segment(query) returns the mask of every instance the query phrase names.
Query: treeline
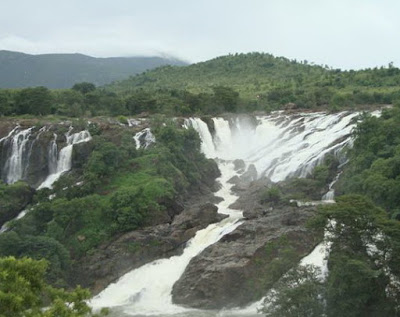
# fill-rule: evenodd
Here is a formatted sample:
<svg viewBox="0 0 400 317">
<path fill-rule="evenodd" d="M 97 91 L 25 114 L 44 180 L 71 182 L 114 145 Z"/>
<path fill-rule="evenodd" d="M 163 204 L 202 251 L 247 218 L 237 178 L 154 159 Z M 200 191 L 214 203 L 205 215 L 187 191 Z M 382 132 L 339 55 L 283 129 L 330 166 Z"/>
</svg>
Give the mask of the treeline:
<svg viewBox="0 0 400 317">
<path fill-rule="evenodd" d="M 313 64 L 306 61 L 298 61 L 261 53 L 249 53 L 224 56 L 204 62 L 183 67 L 176 67 L 168 66 L 149 71 L 126 80 L 117 82 L 107 87 L 108 90 L 124 95 L 140 90 L 155 92 L 160 91 L 178 91 L 183 90 L 194 94 L 211 93 L 213 88 L 219 86 L 228 87 L 239 93 L 239 97 L 242 102 L 238 107 L 239 111 L 258 110 L 271 110 L 280 109 L 288 103 L 295 103 L 298 108 L 338 110 L 364 104 L 389 104 L 400 97 L 400 70 L 391 64 L 385 67 L 355 71 L 343 71 Z"/>
<path fill-rule="evenodd" d="M 396 103 L 393 108 L 384 110 L 380 118 L 365 114 L 355 130 L 355 140 L 353 149 L 350 150 L 349 156 L 350 160 L 343 176 L 338 184 L 339 193 L 349 194 L 353 193 L 365 195 L 372 199 L 374 203 L 383 208 L 387 211 L 390 217 L 400 220 L 400 103 Z"/>
<path fill-rule="evenodd" d="M 400 70 L 391 64 L 385 67 L 355 71 L 345 71 L 310 64 L 306 61 L 299 62 L 281 57 L 275 57 L 269 54 L 252 53 L 224 56 L 202 63 L 181 67 L 167 66 L 152 70 L 108 86 L 96 88 L 93 84 L 85 82 L 76 84 L 70 89 L 58 90 L 50 90 L 44 87 L 29 88 L 16 90 L 0 90 L 0 116 L 25 115 L 46 115 L 50 114 L 73 117 L 133 115 L 144 113 L 160 113 L 171 116 L 197 115 L 208 114 L 214 115 L 224 112 L 237 112 L 268 111 L 292 108 L 336 111 L 344 109 L 352 109 L 367 105 L 382 105 L 395 103 L 400 97 Z"/>
<path fill-rule="evenodd" d="M 258 95 L 255 100 L 242 99 L 238 92 L 229 87 L 221 86 L 214 86 L 210 93 L 192 93 L 186 90 L 172 90 L 160 89 L 156 91 L 137 90 L 128 94 L 117 94 L 102 88 L 96 88 L 92 83 L 78 83 L 72 89 L 64 90 L 50 90 L 44 87 L 29 88 L 17 90 L 0 90 L 0 116 L 8 116 L 31 115 L 36 116 L 53 115 L 70 117 L 123 116 L 145 114 L 164 114 L 170 116 L 202 115 L 207 114 L 214 115 L 226 112 L 238 112 L 269 111 L 283 109 L 307 109 L 337 111 L 345 109 L 355 109 L 359 106 L 370 105 L 388 105 L 400 100 L 400 90 L 376 91 L 355 90 L 350 92 L 339 92 L 331 87 L 322 87 L 316 86 L 308 89 L 289 87 L 280 87 L 272 89 L 267 93 Z"/>
<path fill-rule="evenodd" d="M 96 88 L 92 83 L 77 83 L 71 89 L 63 90 L 50 90 L 44 87 L 27 88 L 18 90 L 0 90 L 0 116 L 30 115 L 41 116 L 49 114 L 72 117 L 81 117 L 131 115 L 137 115 L 143 113 L 152 114 L 159 113 L 169 115 L 183 115 L 207 113 L 233 112 L 237 111 L 239 103 L 239 94 L 230 88 L 219 86 L 213 88 L 212 93 L 193 94 L 186 91 L 167 91 L 163 90 L 152 92 L 141 90 L 125 95 L 119 95 L 101 88 Z"/>
</svg>

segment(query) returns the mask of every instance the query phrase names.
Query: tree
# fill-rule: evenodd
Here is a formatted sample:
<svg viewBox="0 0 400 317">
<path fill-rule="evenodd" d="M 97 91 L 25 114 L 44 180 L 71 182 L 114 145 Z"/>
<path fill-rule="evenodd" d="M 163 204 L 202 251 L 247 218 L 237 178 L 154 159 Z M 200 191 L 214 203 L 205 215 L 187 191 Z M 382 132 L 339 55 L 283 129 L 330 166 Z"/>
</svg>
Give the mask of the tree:
<svg viewBox="0 0 400 317">
<path fill-rule="evenodd" d="M 400 316 L 400 294 L 398 261 L 400 260 L 400 225 L 397 221 L 389 220 L 385 211 L 377 207 L 368 199 L 359 195 L 349 195 L 336 198 L 337 203 L 321 207 L 318 215 L 311 225 L 317 228 L 325 227 L 327 232 L 326 239 L 331 242 L 331 251 L 328 261 L 329 273 L 326 288 L 327 316 L 352 316 L 356 317 L 369 316 Z"/>
<path fill-rule="evenodd" d="M 261 311 L 268 317 L 319 317 L 323 316 L 324 310 L 324 286 L 319 277 L 319 271 L 316 267 L 309 265 L 305 266 L 299 266 L 289 271 L 275 284 L 274 288 L 266 298 L 264 301 L 264 306 Z"/>
<path fill-rule="evenodd" d="M 72 90 L 78 91 L 79 92 L 83 94 L 86 94 L 95 90 L 96 90 L 96 86 L 92 83 L 86 82 L 80 82 L 82 83 L 77 83 L 73 85 Z"/>
<path fill-rule="evenodd" d="M 222 106 L 225 111 L 233 112 L 236 111 L 239 99 L 239 93 L 238 93 L 231 88 L 229 87 L 219 86 L 215 86 L 217 87 L 213 87 L 214 97 L 215 102 L 217 106 Z"/>
<path fill-rule="evenodd" d="M 61 289 L 55 289 L 46 284 L 44 280 L 44 276 L 47 266 L 47 262 L 43 260 L 37 261 L 27 258 L 17 259 L 13 257 L 0 258 L 0 317 L 51 317 L 58 316 L 67 317 L 94 316 L 91 312 L 91 308 L 86 304 L 86 300 L 90 297 L 89 291 L 78 287 L 71 292 L 67 292 Z M 45 297 L 51 302 L 46 304 L 47 308 L 43 310 Z M 107 311 L 103 309 L 102 315 L 106 315 Z"/>
<path fill-rule="evenodd" d="M 10 94 L 8 91 L 4 90 L 0 90 L 0 116 L 8 115 L 10 114 L 12 110 L 11 104 L 11 99 Z"/>
<path fill-rule="evenodd" d="M 45 87 L 38 87 L 34 88 L 29 88 L 23 89 L 17 93 L 15 98 L 16 108 L 17 114 L 24 114 L 43 115 L 51 114 L 53 98 L 51 94 L 50 90 Z"/>
</svg>

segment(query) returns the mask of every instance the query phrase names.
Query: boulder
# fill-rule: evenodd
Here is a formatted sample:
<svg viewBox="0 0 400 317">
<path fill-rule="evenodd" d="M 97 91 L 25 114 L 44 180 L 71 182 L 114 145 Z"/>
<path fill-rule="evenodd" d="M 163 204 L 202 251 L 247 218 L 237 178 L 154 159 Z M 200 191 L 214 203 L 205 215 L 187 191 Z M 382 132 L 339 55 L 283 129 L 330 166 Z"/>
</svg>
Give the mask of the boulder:
<svg viewBox="0 0 400 317">
<path fill-rule="evenodd" d="M 306 221 L 315 211 L 313 207 L 307 207 L 301 208 L 286 206 L 268 211 L 264 216 L 245 221 L 234 231 L 224 236 L 221 240 L 205 249 L 202 253 L 191 260 L 184 273 L 174 286 L 172 294 L 174 303 L 195 308 L 206 309 L 219 309 L 226 307 L 243 306 L 262 297 L 272 285 L 265 283 L 271 273 L 270 269 L 271 263 L 278 255 L 271 256 L 266 250 L 268 244 L 279 241 L 284 237 L 288 244 L 292 246 L 299 259 L 313 250 L 320 238 L 315 236 L 305 228 Z"/>
<path fill-rule="evenodd" d="M 105 245 L 99 247 L 94 254 L 88 255 L 76 262 L 73 268 L 71 276 L 69 281 L 71 285 L 80 285 L 90 288 L 93 294 L 97 294 L 110 284 L 126 273 L 145 264 L 158 259 L 180 254 L 183 250 L 185 243 L 195 235 L 197 231 L 202 229 L 212 223 L 218 222 L 227 216 L 219 214 L 216 207 L 210 203 L 205 203 L 198 205 L 193 205 L 184 209 L 180 214 L 175 217 L 171 224 L 167 223 L 155 225 L 139 230 L 134 231 L 124 234 L 114 241 Z"/>
</svg>

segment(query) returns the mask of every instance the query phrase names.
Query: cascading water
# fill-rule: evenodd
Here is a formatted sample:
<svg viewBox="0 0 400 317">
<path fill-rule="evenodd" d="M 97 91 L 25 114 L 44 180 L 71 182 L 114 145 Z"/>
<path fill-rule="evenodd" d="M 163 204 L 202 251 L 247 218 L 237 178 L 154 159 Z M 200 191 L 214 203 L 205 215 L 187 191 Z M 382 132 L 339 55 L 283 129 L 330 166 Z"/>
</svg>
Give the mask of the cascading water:
<svg viewBox="0 0 400 317">
<path fill-rule="evenodd" d="M 55 174 L 57 171 L 58 150 L 57 141 L 57 134 L 54 133 L 53 136 L 54 136 L 53 140 L 49 143 L 48 150 L 48 165 L 49 173 L 51 174 Z"/>
<path fill-rule="evenodd" d="M 8 135 L 11 140 L 11 152 L 9 157 L 5 164 L 4 169 L 5 179 L 6 183 L 14 183 L 23 178 L 26 167 L 25 165 L 28 164 L 27 157 L 29 157 L 28 149 L 27 145 L 33 128 L 29 128 L 18 132 L 18 129 L 15 129 Z"/>
<path fill-rule="evenodd" d="M 65 136 L 67 145 L 61 149 L 59 153 L 57 159 L 57 147 L 56 140 L 58 136 L 54 135 L 54 140 L 50 143 L 49 150 L 49 167 L 50 173 L 43 183 L 37 189 L 46 188 L 51 188 L 55 181 L 57 181 L 62 174 L 71 169 L 72 156 L 73 146 L 77 144 L 91 140 L 91 134 L 86 130 L 71 134 L 73 128 L 71 127 Z M 56 162 L 56 164 L 53 163 Z"/>
<path fill-rule="evenodd" d="M 150 129 L 151 128 L 146 128 L 141 131 L 135 134 L 134 138 L 136 145 L 136 149 L 138 149 L 142 147 L 146 149 L 151 144 L 155 142 L 155 138 Z"/>
<path fill-rule="evenodd" d="M 333 187 L 337 182 L 338 181 L 340 176 L 342 172 L 338 173 L 331 183 L 329 185 L 329 189 L 327 193 L 322 197 L 322 201 L 332 202 L 334 201 L 335 191 Z"/>
<path fill-rule="evenodd" d="M 232 231 L 240 224 L 238 221 L 242 216 L 240 211 L 232 210 L 228 206 L 235 201 L 237 197 L 231 194 L 230 189 L 232 185 L 227 182 L 233 173 L 233 164 L 225 163 L 220 165 L 222 175 L 220 179 L 222 187 L 215 195 L 225 198 L 222 202 L 218 204 L 219 212 L 230 216 L 217 224 L 213 224 L 202 230 L 198 231 L 195 237 L 191 239 L 181 256 L 175 256 L 168 259 L 157 260 L 129 273 L 124 276 L 116 283 L 111 285 L 91 301 L 91 305 L 95 308 L 105 307 L 117 307 L 118 314 L 124 313 L 128 315 L 145 315 L 178 314 L 190 311 L 194 314 L 193 310 L 189 310 L 172 304 L 171 293 L 173 285 L 179 278 L 182 274 L 189 261 L 208 246 L 216 242 L 224 235 Z"/>
<path fill-rule="evenodd" d="M 93 308 L 112 307 L 112 314 L 118 316 L 255 316 L 257 312 L 257 304 L 252 305 L 245 309 L 239 309 L 216 311 L 205 311 L 188 309 L 174 305 L 171 300 L 171 291 L 174 284 L 180 277 L 189 261 L 208 246 L 216 242 L 225 234 L 232 231 L 240 224 L 241 212 L 229 209 L 229 205 L 236 200 L 230 189 L 229 179 L 238 174 L 234 169 L 233 160 L 242 159 L 247 167 L 254 166 L 257 170 L 259 176 L 266 176 L 276 183 L 290 176 L 306 176 L 315 166 L 321 162 L 327 153 L 335 153 L 350 141 L 350 133 L 354 125 L 351 120 L 358 114 L 345 112 L 329 115 L 322 113 L 305 114 L 290 116 L 279 113 L 268 116 L 255 118 L 239 117 L 229 119 L 213 118 L 214 131 L 213 135 L 206 123 L 198 118 L 187 119 L 185 125 L 198 131 L 202 141 L 201 149 L 207 157 L 216 159 L 222 175 L 219 180 L 222 188 L 215 194 L 224 199 L 218 206 L 219 212 L 229 214 L 228 218 L 217 224 L 213 224 L 198 232 L 194 238 L 189 241 L 182 255 L 152 262 L 128 273 L 91 300 Z"/>
<path fill-rule="evenodd" d="M 22 131 L 18 132 L 19 127 L 18 126 L 10 132 L 8 136 L 1 139 L 0 142 L 7 140 L 11 140 L 11 154 L 5 165 L 5 170 L 7 173 L 6 183 L 13 183 L 19 180 L 23 179 L 24 173 L 29 165 L 30 153 L 31 153 L 36 141 L 38 141 L 42 133 L 48 131 L 47 127 L 41 128 L 28 149 L 28 141 L 32 131 L 33 127 Z M 86 130 L 71 134 L 72 128 L 71 126 L 69 130 L 65 135 L 66 139 L 66 146 L 61 149 L 58 154 L 57 135 L 53 133 L 54 139 L 48 144 L 48 166 L 49 174 L 45 180 L 39 185 L 38 189 L 45 188 L 51 188 L 54 182 L 57 181 L 62 174 L 71 169 L 72 154 L 73 146 L 77 144 L 91 140 L 90 133 Z M 28 210 L 22 210 L 15 219 L 19 219 L 25 216 L 28 212 Z M 7 222 L 0 229 L 0 233 L 4 232 L 8 229 Z"/>
</svg>

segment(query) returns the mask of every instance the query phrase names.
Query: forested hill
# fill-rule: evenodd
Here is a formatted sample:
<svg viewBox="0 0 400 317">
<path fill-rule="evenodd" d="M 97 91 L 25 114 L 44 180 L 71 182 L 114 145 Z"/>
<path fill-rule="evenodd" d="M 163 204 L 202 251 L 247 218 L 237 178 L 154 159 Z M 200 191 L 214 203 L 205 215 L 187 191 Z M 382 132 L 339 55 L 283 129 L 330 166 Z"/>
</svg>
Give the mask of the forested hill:
<svg viewBox="0 0 400 317">
<path fill-rule="evenodd" d="M 185 62 L 175 59 L 171 59 L 159 57 L 128 57 L 96 58 L 80 54 L 54 54 L 32 55 L 17 52 L 5 51 L 0 51 L 0 88 L 20 88 L 34 86 L 44 86 L 50 88 L 69 88 L 74 84 L 78 82 L 91 82 L 97 85 L 104 85 L 116 80 L 121 80 L 150 69 L 169 64 L 174 65 L 185 65 Z"/>
<path fill-rule="evenodd" d="M 182 67 L 165 66 L 131 77 L 126 80 L 115 82 L 107 87 L 112 91 L 124 94 L 131 94 L 137 91 L 154 91 L 159 93 L 164 91 L 175 91 L 175 95 L 181 91 L 185 91 L 192 94 L 211 93 L 215 87 L 227 87 L 237 92 L 242 100 L 253 101 L 256 105 L 247 110 L 279 108 L 288 103 L 295 103 L 302 108 L 313 108 L 325 105 L 329 105 L 337 109 L 351 106 L 357 104 L 380 104 L 391 103 L 393 98 L 398 98 L 400 81 L 400 70 L 391 64 L 378 68 L 355 71 L 345 71 L 330 68 L 326 65 L 321 66 L 305 61 L 290 60 L 284 57 L 275 57 L 271 54 L 261 53 L 248 53 L 223 56 L 204 62 Z"/>
<path fill-rule="evenodd" d="M 194 93 L 205 92 L 209 92 L 213 86 L 229 86 L 245 96 L 252 96 L 257 93 L 267 90 L 274 86 L 288 82 L 302 82 L 305 78 L 306 81 L 318 79 L 329 73 L 324 67 L 305 64 L 287 59 L 283 57 L 275 57 L 271 54 L 257 53 L 250 53 L 248 54 L 239 54 L 223 56 L 204 62 L 190 65 L 186 67 L 175 67 L 167 66 L 158 68 L 130 78 L 126 80 L 113 83 L 110 87 L 121 92 L 128 91 L 133 88 L 154 89 L 154 88 L 177 89 L 186 89 Z"/>
</svg>

